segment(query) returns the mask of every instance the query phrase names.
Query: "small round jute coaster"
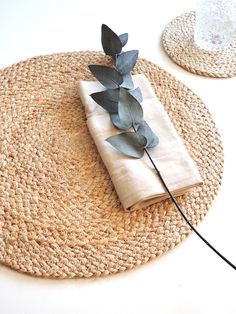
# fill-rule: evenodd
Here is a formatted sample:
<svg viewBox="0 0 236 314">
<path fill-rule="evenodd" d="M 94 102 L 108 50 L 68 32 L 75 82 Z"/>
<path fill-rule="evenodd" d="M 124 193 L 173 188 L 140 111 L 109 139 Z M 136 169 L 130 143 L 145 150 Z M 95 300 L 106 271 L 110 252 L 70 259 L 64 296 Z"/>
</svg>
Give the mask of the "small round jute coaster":
<svg viewBox="0 0 236 314">
<path fill-rule="evenodd" d="M 107 275 L 131 269 L 159 256 L 181 242 L 191 232 L 169 200 L 130 213 L 124 212 L 105 168 L 86 126 L 85 115 L 78 91 L 79 80 L 93 80 L 88 68 L 89 64 L 110 65 L 109 59 L 100 52 L 79 52 L 56 54 L 34 58 L 17 64 L 0 71 L 0 177 L 0 262 L 16 270 L 36 276 L 59 278 L 84 277 Z M 223 167 L 223 153 L 220 137 L 211 116 L 206 107 L 194 93 L 172 76 L 156 65 L 140 58 L 133 73 L 144 73 L 151 82 L 156 93 L 165 107 L 178 132 L 182 138 L 190 154 L 197 164 L 204 182 L 203 186 L 193 189 L 177 200 L 193 224 L 198 224 L 205 216 L 220 186 Z"/>
<path fill-rule="evenodd" d="M 193 35 L 194 37 L 195 12 L 188 12 L 176 18 L 168 24 L 163 33 L 162 38 L 162 43 L 166 52 L 173 61 L 190 72 L 204 76 L 219 78 L 224 78 L 236 76 L 236 36 L 233 42 L 228 48 L 221 51 L 213 52 L 208 52 L 200 49 L 195 45 Z"/>
</svg>

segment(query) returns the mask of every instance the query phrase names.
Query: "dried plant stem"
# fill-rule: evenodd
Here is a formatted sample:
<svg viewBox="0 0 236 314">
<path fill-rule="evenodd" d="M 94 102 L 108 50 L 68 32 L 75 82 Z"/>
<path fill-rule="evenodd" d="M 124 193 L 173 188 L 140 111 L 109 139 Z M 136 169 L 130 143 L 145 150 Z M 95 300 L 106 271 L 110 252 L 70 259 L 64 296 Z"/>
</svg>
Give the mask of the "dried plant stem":
<svg viewBox="0 0 236 314">
<path fill-rule="evenodd" d="M 190 222 L 178 204 L 175 198 L 171 192 L 166 184 L 166 183 L 157 167 L 146 148 L 144 148 L 145 152 L 146 153 L 156 172 L 163 185 L 164 188 L 168 194 L 179 212 L 185 221 L 189 226 L 205 244 L 209 247 L 220 257 L 227 263 L 235 270 L 236 270 L 236 266 L 232 263 L 226 258 L 217 250 L 200 234 Z"/>
<path fill-rule="evenodd" d="M 178 211 L 182 217 L 195 234 L 209 247 L 220 257 L 235 270 L 236 270 L 236 266 L 232 263 L 226 258 L 208 242 L 196 229 L 191 223 L 178 204 L 174 196 L 169 189 L 165 181 L 156 165 L 153 160 L 146 147 L 144 150 L 147 155 L 157 174 L 164 188 L 170 197 L 170 198 L 176 207 Z M 133 123 L 133 129 L 136 133 L 137 131 L 135 125 Z"/>
</svg>

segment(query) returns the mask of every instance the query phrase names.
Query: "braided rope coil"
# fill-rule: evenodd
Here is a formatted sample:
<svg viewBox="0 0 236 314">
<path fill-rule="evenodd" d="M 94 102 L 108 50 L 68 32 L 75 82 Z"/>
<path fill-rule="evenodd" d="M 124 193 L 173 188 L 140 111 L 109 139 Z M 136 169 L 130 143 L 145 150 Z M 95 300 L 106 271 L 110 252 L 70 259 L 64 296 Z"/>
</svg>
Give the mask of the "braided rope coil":
<svg viewBox="0 0 236 314">
<path fill-rule="evenodd" d="M 95 277 L 116 273 L 130 269 L 154 259 L 178 244 L 191 232 L 169 200 L 151 206 L 131 213 L 124 213 L 111 182 L 86 126 L 85 115 L 78 93 L 78 83 L 80 79 L 87 80 L 93 79 L 88 69 L 88 63 L 110 65 L 109 59 L 99 52 L 75 52 L 43 56 L 24 61 L 0 71 L 0 139 L 0 262 L 16 270 L 36 276 L 56 278 Z M 134 73 L 144 73 L 150 81 L 157 95 L 165 107 L 178 132 L 182 138 L 191 156 L 197 164 L 205 184 L 178 198 L 179 203 L 193 224 L 197 224 L 203 219 L 210 207 L 217 193 L 221 183 L 223 167 L 223 152 L 220 136 L 209 112 L 200 99 L 190 90 L 176 79 L 153 63 L 139 58 Z"/>
<path fill-rule="evenodd" d="M 207 77 L 220 78 L 226 78 L 236 76 L 236 37 L 231 45 L 225 50 L 214 52 L 209 52 L 199 49 L 194 43 L 194 37 L 193 39 L 195 20 L 195 12 L 188 12 L 176 18 L 168 24 L 163 33 L 162 38 L 162 44 L 167 54 L 174 62 L 190 72 Z"/>
</svg>

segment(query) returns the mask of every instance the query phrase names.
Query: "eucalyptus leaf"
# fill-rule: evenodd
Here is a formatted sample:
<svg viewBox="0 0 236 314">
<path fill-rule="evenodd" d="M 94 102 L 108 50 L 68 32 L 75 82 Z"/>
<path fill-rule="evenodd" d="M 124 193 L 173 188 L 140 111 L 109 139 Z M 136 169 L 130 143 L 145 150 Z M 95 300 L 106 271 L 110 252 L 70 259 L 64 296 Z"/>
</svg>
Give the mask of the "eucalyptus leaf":
<svg viewBox="0 0 236 314">
<path fill-rule="evenodd" d="M 120 95 L 118 105 L 118 112 L 121 123 L 130 127 L 135 125 L 136 124 L 140 124 L 143 119 L 143 112 L 142 108 L 140 104 L 126 89 L 122 88 L 120 90 Z"/>
<path fill-rule="evenodd" d="M 129 92 L 140 104 L 143 100 L 143 99 L 141 91 L 139 87 L 135 88 L 137 89 L 129 90 Z"/>
<path fill-rule="evenodd" d="M 103 49 L 106 55 L 114 56 L 115 55 L 121 52 L 122 48 L 122 44 L 121 40 L 118 35 L 111 30 L 107 25 L 103 24 L 102 25 L 102 39 L 101 37 L 102 45 Z"/>
<path fill-rule="evenodd" d="M 117 128 L 123 130 L 127 130 L 132 126 L 128 123 L 129 124 L 125 124 L 124 122 L 121 122 L 120 118 L 118 113 L 110 113 L 110 115 L 113 125 Z"/>
<path fill-rule="evenodd" d="M 133 132 L 126 132 L 116 135 L 112 136 L 106 139 L 110 144 L 118 150 L 125 155 L 136 158 L 141 158 L 144 154 L 144 148 L 146 145 L 147 141 L 143 135 Z"/>
<path fill-rule="evenodd" d="M 123 48 L 127 43 L 128 41 L 128 33 L 126 33 L 119 35 L 119 37 Z"/>
<path fill-rule="evenodd" d="M 122 82 L 121 87 L 128 89 L 132 89 L 134 88 L 134 84 L 132 78 L 133 77 L 129 74 L 125 74 L 124 76 L 123 74 L 123 84 Z"/>
<path fill-rule="evenodd" d="M 92 73 L 102 85 L 109 89 L 117 89 L 123 82 L 123 78 L 121 74 L 115 69 L 110 67 L 99 65 L 89 65 L 89 68 Z"/>
<path fill-rule="evenodd" d="M 119 89 L 110 89 L 112 90 L 107 90 L 99 92 L 96 92 L 90 95 L 94 101 L 110 113 L 117 113 L 118 111 L 119 92 Z"/>
<path fill-rule="evenodd" d="M 116 66 L 118 70 L 121 74 L 127 74 L 131 72 L 134 67 L 136 63 L 138 56 L 139 51 L 137 50 L 131 50 L 133 51 L 129 51 L 123 52 L 117 56 L 116 61 Z"/>
<path fill-rule="evenodd" d="M 143 120 L 139 125 L 138 130 L 137 128 L 137 133 L 144 136 L 146 138 L 147 142 L 146 147 L 151 148 L 157 146 L 159 142 L 159 139 L 149 126 L 146 121 Z"/>
</svg>

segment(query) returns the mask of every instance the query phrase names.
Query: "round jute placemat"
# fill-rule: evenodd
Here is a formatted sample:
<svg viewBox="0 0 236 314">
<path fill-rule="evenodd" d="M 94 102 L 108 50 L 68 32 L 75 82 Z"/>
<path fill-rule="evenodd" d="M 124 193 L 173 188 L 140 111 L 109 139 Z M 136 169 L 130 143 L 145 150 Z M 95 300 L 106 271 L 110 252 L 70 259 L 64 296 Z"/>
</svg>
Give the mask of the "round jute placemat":
<svg viewBox="0 0 236 314">
<path fill-rule="evenodd" d="M 60 278 L 101 276 L 128 270 L 145 263 L 169 250 L 182 241 L 191 232 L 169 200 L 130 213 L 124 212 L 106 170 L 87 129 L 84 110 L 79 98 L 78 85 L 80 79 L 89 80 L 94 79 L 87 68 L 89 64 L 110 64 L 107 57 L 98 52 L 79 52 L 56 54 L 34 58 L 17 64 L 0 71 L 0 177 L 0 262 L 14 269 L 37 276 Z M 223 167 L 223 155 L 220 137 L 211 116 L 206 107 L 194 93 L 172 76 L 156 65 L 140 58 L 133 73 L 144 73 L 151 82 L 156 93 L 162 102 L 189 152 L 197 164 L 205 184 L 178 198 L 179 203 L 194 225 L 198 224 L 205 216 L 220 186 Z"/>
<path fill-rule="evenodd" d="M 228 48 L 221 51 L 213 52 L 208 52 L 200 49 L 194 44 L 194 38 L 195 12 L 188 12 L 176 18 L 168 24 L 163 33 L 162 38 L 162 43 L 166 52 L 173 61 L 190 72 L 204 76 L 219 78 L 224 78 L 236 76 L 236 36 L 233 42 Z"/>
</svg>

